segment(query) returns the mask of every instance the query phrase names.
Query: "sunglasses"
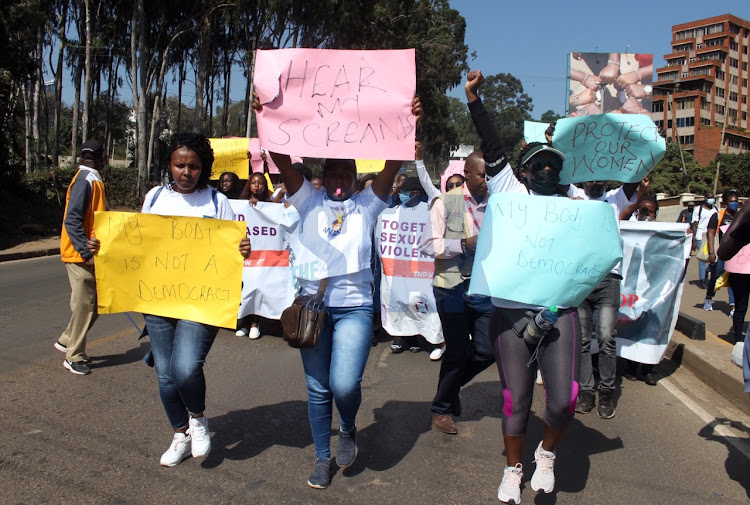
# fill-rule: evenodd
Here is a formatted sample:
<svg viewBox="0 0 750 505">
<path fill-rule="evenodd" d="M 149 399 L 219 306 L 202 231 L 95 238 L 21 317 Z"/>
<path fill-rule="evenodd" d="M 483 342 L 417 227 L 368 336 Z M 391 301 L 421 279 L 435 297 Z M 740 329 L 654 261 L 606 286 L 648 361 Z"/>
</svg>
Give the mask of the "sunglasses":
<svg viewBox="0 0 750 505">
<path fill-rule="evenodd" d="M 451 190 L 455 188 L 460 187 L 463 185 L 463 182 L 448 182 L 446 185 L 446 189 L 449 190 Z"/>
<path fill-rule="evenodd" d="M 542 170 L 549 166 L 553 170 L 560 172 L 562 169 L 562 160 L 556 157 L 533 157 L 527 164 L 527 166 L 531 166 L 532 170 Z"/>
<path fill-rule="evenodd" d="M 642 215 L 655 215 L 656 213 L 656 211 L 644 206 L 645 207 L 641 207 L 638 212 Z"/>
</svg>

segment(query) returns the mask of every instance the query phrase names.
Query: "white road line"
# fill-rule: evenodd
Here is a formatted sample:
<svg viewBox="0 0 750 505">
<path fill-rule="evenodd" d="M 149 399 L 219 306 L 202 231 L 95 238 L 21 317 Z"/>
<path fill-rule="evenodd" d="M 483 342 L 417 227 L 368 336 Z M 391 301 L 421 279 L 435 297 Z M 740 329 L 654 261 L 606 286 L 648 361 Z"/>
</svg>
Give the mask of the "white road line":
<svg viewBox="0 0 750 505">
<path fill-rule="evenodd" d="M 700 406 L 686 395 L 670 380 L 666 378 L 662 378 L 658 383 L 664 386 L 667 390 L 706 423 L 709 424 L 715 423 L 717 419 Z M 725 439 L 750 461 L 750 447 L 745 443 L 734 433 L 727 427 L 721 424 L 714 424 L 714 431 Z"/>
</svg>

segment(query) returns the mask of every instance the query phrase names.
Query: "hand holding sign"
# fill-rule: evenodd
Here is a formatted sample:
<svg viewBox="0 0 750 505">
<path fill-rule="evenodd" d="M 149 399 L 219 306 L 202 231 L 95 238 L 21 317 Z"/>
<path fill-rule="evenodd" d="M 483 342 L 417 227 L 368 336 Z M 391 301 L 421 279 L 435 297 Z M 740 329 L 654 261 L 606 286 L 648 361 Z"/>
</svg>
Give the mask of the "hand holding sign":
<svg viewBox="0 0 750 505">
<path fill-rule="evenodd" d="M 643 179 L 663 157 L 666 149 L 665 141 L 660 135 L 657 127 L 648 116 L 640 114 L 629 115 L 621 114 L 603 114 L 571 118 L 563 118 L 557 122 L 553 140 L 554 146 L 567 156 L 561 174 L 561 183 L 566 184 L 598 180 L 614 180 L 626 183 L 634 183 Z"/>
<path fill-rule="evenodd" d="M 415 120 L 411 112 L 411 104 L 416 88 L 415 50 L 359 51 L 308 49 L 257 50 L 254 85 L 263 108 L 257 113 L 259 137 L 263 146 L 273 152 L 326 158 L 334 151 L 339 158 L 380 159 L 385 153 L 389 159 L 414 159 Z"/>
</svg>

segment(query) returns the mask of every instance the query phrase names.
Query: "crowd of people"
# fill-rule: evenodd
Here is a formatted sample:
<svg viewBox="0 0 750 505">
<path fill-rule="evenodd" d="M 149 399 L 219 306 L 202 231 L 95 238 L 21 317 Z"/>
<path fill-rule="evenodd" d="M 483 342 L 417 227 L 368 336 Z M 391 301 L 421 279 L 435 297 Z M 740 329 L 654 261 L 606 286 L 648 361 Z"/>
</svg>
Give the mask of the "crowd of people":
<svg viewBox="0 0 750 505">
<path fill-rule="evenodd" d="M 581 187 L 560 185 L 560 173 L 566 155 L 549 141 L 523 145 L 518 167 L 514 168 L 478 92 L 485 80 L 480 71 L 471 71 L 465 85 L 468 107 L 482 147 L 467 158 L 463 173 L 448 176 L 443 192 L 433 185 L 423 163 L 419 141 L 416 146 L 417 178 L 400 174 L 402 160 L 387 161 L 381 172 L 358 178 L 354 159 L 327 158 L 320 178 L 286 155 L 269 152 L 283 182 L 273 188 L 268 173 L 253 173 L 244 185 L 234 173 L 221 173 L 217 190 L 209 185 L 213 156 L 208 138 L 198 134 L 173 134 L 166 161 L 170 184 L 152 189 L 145 197 L 142 213 L 235 219 L 228 199 L 244 199 L 253 204 L 274 201 L 293 206 L 299 213 L 298 240 L 326 266 L 324 276 L 296 277 L 300 295 L 323 291 L 327 313 L 324 328 L 315 347 L 300 349 L 308 397 L 308 413 L 316 459 L 306 484 L 315 489 L 328 488 L 335 468 L 351 466 L 358 454 L 356 417 L 362 400 L 361 380 L 380 320 L 379 279 L 382 274 L 372 238 L 380 215 L 390 206 L 423 207 L 429 219 L 417 248 L 435 261 L 431 292 L 442 329 L 443 341 L 430 341 L 432 359 L 441 360 L 431 411 L 433 429 L 452 436 L 459 432 L 455 418 L 461 415 L 461 388 L 493 363 L 497 366 L 503 397 L 501 414 L 506 460 L 497 498 L 504 503 L 519 503 L 524 469 L 522 459 L 536 379 L 543 380 L 546 404 L 542 438 L 535 446 L 531 489 L 551 493 L 555 486 L 556 449 L 575 413 L 588 413 L 595 407 L 604 420 L 615 416 L 616 326 L 620 301 L 621 264 L 614 267 L 579 307 L 557 307 L 556 320 L 544 338 L 534 344 L 518 335 L 544 307 L 469 292 L 473 261 L 490 194 L 504 193 L 601 201 L 611 205 L 619 219 L 655 221 L 659 204 L 647 193 L 648 179 L 606 190 L 606 181 L 585 182 Z M 192 321 L 146 314 L 160 397 L 174 434 L 169 448 L 161 457 L 161 466 L 175 466 L 188 456 L 205 457 L 212 448 L 205 409 L 206 389 L 203 365 L 217 334 L 216 327 Z M 69 189 L 63 238 L 63 257 L 71 280 L 73 319 L 54 347 L 66 352 L 65 367 L 75 374 L 88 374 L 84 337 L 96 318 L 93 266 L 100 244 L 93 233 L 93 211 L 106 209 L 106 199 L 99 171 L 105 160 L 100 143 L 91 140 L 83 145 L 80 170 Z M 711 245 L 705 271 L 708 307 L 713 296 L 714 282 L 722 272 L 722 261 L 750 239 L 735 195 L 726 197 L 727 209 L 718 214 L 708 194 L 700 210 L 681 219 L 692 223 L 696 248 L 705 235 Z M 750 291 L 748 275 L 729 274 L 734 293 L 735 334 L 740 339 Z M 237 335 L 257 339 L 261 333 L 257 315 L 238 319 Z M 394 335 L 393 353 L 422 348 L 417 335 Z M 331 448 L 334 402 L 340 417 L 335 460 Z M 592 365 L 591 342 L 599 341 L 598 382 Z M 239 253 L 247 259 L 252 249 L 249 237 L 238 243 Z M 424 116 L 419 98 L 413 100 L 412 111 L 418 123 Z M 643 371 L 648 384 L 657 384 L 652 368 Z M 729 237 L 716 252 L 714 238 Z M 252 107 L 258 112 L 262 107 L 256 96 Z M 638 378 L 631 363 L 628 378 Z"/>
</svg>

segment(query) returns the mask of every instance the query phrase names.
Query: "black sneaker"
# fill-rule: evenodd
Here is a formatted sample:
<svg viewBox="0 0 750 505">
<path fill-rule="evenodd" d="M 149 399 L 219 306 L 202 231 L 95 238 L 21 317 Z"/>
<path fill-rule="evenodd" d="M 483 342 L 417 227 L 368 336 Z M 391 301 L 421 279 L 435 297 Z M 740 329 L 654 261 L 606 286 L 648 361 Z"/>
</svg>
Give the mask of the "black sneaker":
<svg viewBox="0 0 750 505">
<path fill-rule="evenodd" d="M 307 482 L 308 486 L 317 489 L 325 489 L 330 485 L 332 473 L 331 462 L 331 458 L 317 458 L 315 467 Z"/>
<path fill-rule="evenodd" d="M 578 413 L 588 413 L 594 408 L 595 404 L 595 394 L 591 391 L 581 390 L 579 393 L 576 401 L 575 410 Z"/>
<path fill-rule="evenodd" d="M 86 375 L 91 373 L 90 368 L 84 363 L 80 361 L 73 362 L 66 359 L 64 362 L 64 367 L 74 374 L 82 375 Z"/>
<path fill-rule="evenodd" d="M 391 347 L 393 353 L 396 354 L 404 352 L 407 349 L 404 337 L 395 337 L 390 347 Z"/>
<path fill-rule="evenodd" d="M 336 456 L 336 463 L 341 468 L 349 467 L 354 461 L 358 453 L 358 450 L 356 442 L 356 426 L 352 431 L 348 433 L 340 431 Z"/>
<path fill-rule="evenodd" d="M 613 418 L 615 414 L 614 397 L 613 399 L 614 390 L 608 389 L 600 389 L 598 393 L 599 393 L 598 404 L 598 415 L 600 418 L 607 419 Z"/>
</svg>

